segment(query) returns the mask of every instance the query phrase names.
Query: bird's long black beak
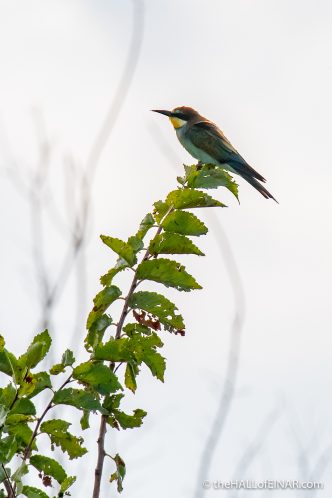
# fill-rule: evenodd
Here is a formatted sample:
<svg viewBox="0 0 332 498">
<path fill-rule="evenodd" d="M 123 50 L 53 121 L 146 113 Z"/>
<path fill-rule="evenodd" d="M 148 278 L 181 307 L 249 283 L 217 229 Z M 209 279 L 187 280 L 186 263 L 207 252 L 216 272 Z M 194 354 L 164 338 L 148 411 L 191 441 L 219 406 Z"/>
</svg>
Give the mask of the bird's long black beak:
<svg viewBox="0 0 332 498">
<path fill-rule="evenodd" d="M 172 116 L 172 112 L 171 111 L 163 110 L 152 110 L 152 112 L 155 112 L 168 116 L 168 117 Z"/>
</svg>

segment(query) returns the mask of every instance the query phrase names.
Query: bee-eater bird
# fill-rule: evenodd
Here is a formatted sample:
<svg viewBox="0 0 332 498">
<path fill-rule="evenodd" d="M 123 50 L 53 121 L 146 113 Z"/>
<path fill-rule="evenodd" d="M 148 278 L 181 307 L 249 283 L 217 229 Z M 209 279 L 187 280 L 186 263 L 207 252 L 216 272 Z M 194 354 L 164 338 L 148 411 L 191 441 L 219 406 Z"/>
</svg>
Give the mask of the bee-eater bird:
<svg viewBox="0 0 332 498">
<path fill-rule="evenodd" d="M 153 112 L 157 112 L 168 116 L 176 132 L 178 138 L 183 147 L 195 158 L 201 163 L 212 164 L 220 166 L 225 169 L 240 176 L 253 186 L 259 193 L 267 199 L 270 198 L 278 202 L 272 195 L 260 182 L 266 182 L 265 178 L 250 166 L 232 145 L 219 128 L 211 121 L 202 116 L 194 108 L 183 106 L 174 108 L 172 111 L 162 110 L 153 110 Z"/>
</svg>

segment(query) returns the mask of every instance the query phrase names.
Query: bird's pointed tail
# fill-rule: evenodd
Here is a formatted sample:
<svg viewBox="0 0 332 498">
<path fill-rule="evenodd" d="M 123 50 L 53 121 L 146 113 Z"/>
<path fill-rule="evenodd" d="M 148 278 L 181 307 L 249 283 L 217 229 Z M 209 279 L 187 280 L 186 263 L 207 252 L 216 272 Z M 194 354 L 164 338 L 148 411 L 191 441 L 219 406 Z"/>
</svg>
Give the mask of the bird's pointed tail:
<svg viewBox="0 0 332 498">
<path fill-rule="evenodd" d="M 280 204 L 279 203 L 271 193 L 257 180 L 251 176 L 250 175 L 246 175 L 242 173 L 241 176 L 243 178 L 255 188 L 263 197 L 267 199 L 272 198 L 276 203 Z"/>
</svg>

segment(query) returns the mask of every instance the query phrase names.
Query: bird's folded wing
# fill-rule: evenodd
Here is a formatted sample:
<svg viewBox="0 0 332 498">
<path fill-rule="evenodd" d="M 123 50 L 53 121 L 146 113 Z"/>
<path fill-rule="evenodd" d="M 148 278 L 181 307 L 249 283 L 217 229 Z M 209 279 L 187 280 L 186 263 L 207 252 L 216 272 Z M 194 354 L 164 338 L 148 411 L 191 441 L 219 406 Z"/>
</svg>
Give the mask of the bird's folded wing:
<svg viewBox="0 0 332 498">
<path fill-rule="evenodd" d="M 264 177 L 251 167 L 237 151 L 232 145 L 219 128 L 213 123 L 207 120 L 195 123 L 190 130 L 190 138 L 195 146 L 205 151 L 215 158 L 221 163 L 229 164 L 238 174 L 253 177 L 265 183 Z"/>
</svg>

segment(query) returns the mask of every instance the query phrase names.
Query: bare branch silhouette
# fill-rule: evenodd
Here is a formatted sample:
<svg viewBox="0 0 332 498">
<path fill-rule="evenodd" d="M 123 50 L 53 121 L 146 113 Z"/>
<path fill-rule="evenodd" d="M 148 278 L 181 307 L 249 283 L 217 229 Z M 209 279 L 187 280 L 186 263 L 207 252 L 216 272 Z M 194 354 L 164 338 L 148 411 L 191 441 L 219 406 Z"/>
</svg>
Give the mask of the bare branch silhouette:
<svg viewBox="0 0 332 498">
<path fill-rule="evenodd" d="M 322 479 L 328 467 L 331 463 L 332 457 L 332 445 L 330 442 L 322 451 L 319 455 L 309 474 L 308 480 L 311 481 L 321 482 Z M 312 489 L 308 491 L 308 495 L 311 498 L 315 497 L 317 495 L 318 489 Z"/>
<path fill-rule="evenodd" d="M 115 95 L 105 119 L 97 135 L 87 160 L 86 166 L 86 170 L 89 180 L 92 181 L 99 161 L 102 153 L 106 145 L 113 130 L 126 99 L 135 74 L 141 51 L 144 31 L 144 0 L 131 0 L 133 8 L 133 26 L 129 50 L 124 69 L 117 88 Z"/>
<path fill-rule="evenodd" d="M 322 438 L 322 428 L 318 426 L 314 432 L 308 435 L 307 431 L 302 430 L 302 434 L 299 434 L 301 427 L 300 421 L 297 412 L 292 409 L 291 414 L 292 419 L 290 422 L 290 426 L 296 451 L 297 459 L 297 463 L 301 480 L 304 481 L 310 481 L 321 482 L 322 478 L 332 459 L 332 444 L 329 442 L 316 456 L 318 444 L 326 438 Z M 317 495 L 318 489 L 312 489 L 304 490 L 304 495 L 312 498 Z"/>
<path fill-rule="evenodd" d="M 246 473 L 248 469 L 253 462 L 257 457 L 261 450 L 269 434 L 273 428 L 275 424 L 281 415 L 280 408 L 277 407 L 267 414 L 257 432 L 254 438 L 250 443 L 244 452 L 234 471 L 234 476 L 233 480 L 237 479 L 241 480 L 246 478 Z M 231 496 L 234 498 L 236 498 L 239 494 L 238 490 L 234 490 L 234 492 Z"/>
<path fill-rule="evenodd" d="M 86 285 L 86 256 L 84 250 L 87 238 L 87 228 L 91 219 L 91 195 L 93 181 L 96 175 L 101 156 L 113 130 L 131 86 L 137 65 L 142 44 L 144 27 L 144 0 L 131 0 L 133 8 L 133 22 L 130 43 L 123 71 L 105 119 L 98 131 L 85 165 L 78 165 L 73 157 L 65 158 L 64 173 L 65 205 L 60 207 L 65 210 L 65 219 L 62 218 L 55 204 L 52 186 L 47 183 L 52 147 L 47 135 L 40 113 L 34 113 L 39 147 L 39 156 L 34 171 L 20 168 L 7 142 L 5 134 L 2 132 L 2 139 L 9 151 L 10 160 L 6 160 L 6 173 L 17 191 L 28 203 L 30 211 L 34 263 L 41 309 L 40 325 L 44 328 L 50 328 L 54 308 L 62 295 L 72 273 L 76 268 L 77 294 L 77 318 L 70 344 L 75 350 L 81 327 L 79 320 L 85 307 Z M 43 219 L 46 213 L 51 224 L 65 238 L 66 246 L 56 274 L 48 272 L 47 266 L 46 227 Z"/>
</svg>

